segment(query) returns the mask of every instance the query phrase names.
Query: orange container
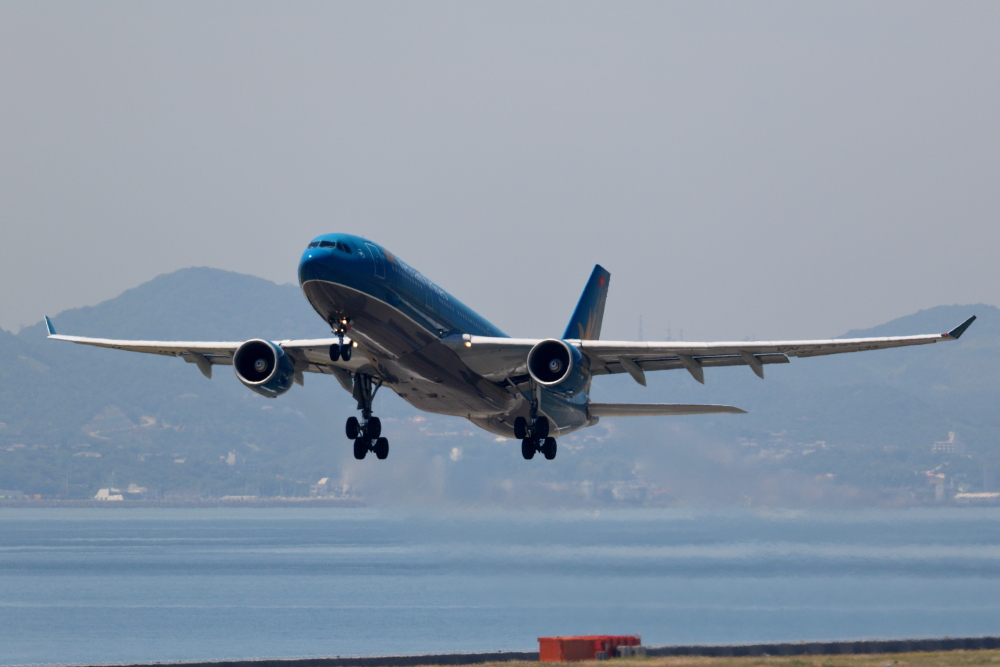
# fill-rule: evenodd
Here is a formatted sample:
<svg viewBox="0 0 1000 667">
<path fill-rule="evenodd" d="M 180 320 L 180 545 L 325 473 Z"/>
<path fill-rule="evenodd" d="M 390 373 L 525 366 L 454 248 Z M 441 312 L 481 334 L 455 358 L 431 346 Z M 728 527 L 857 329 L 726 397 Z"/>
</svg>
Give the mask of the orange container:
<svg viewBox="0 0 1000 667">
<path fill-rule="evenodd" d="M 589 660 L 593 660 L 596 655 L 593 638 L 587 637 L 538 637 L 540 658 L 540 662 L 567 662 Z"/>
<path fill-rule="evenodd" d="M 606 657 L 611 658 L 615 657 L 617 646 L 636 646 L 641 645 L 641 636 L 619 636 L 601 635 L 599 636 L 545 637 L 538 638 L 540 658 L 540 662 L 570 662 L 596 659 L 598 652 L 604 652 Z"/>
</svg>

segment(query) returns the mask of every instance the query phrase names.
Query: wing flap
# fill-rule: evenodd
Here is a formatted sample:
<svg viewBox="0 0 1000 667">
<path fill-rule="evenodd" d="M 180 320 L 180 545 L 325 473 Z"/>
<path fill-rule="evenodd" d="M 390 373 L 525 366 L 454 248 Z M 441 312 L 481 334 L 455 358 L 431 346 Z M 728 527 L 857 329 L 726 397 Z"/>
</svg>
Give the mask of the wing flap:
<svg viewBox="0 0 1000 667">
<path fill-rule="evenodd" d="M 641 359 L 635 362 L 643 371 L 672 370 L 679 370 L 685 368 L 681 360 L 675 357 Z M 702 367 L 717 367 L 749 365 L 743 356 L 727 355 L 728 356 L 704 357 L 694 357 Z M 625 368 L 621 365 L 619 359 L 601 363 L 600 368 L 591 367 L 595 375 L 608 373 L 614 374 L 627 372 Z M 762 365 L 773 364 L 790 363 L 789 358 L 782 354 L 752 355 Z"/>
</svg>

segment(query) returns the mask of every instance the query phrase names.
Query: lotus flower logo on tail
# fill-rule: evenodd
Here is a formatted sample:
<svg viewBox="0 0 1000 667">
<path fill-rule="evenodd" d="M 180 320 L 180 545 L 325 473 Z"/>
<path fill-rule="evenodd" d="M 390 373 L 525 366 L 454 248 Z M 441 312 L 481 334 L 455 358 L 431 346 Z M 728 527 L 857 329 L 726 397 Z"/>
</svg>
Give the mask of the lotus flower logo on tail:
<svg viewBox="0 0 1000 667">
<path fill-rule="evenodd" d="M 594 269 L 583 292 L 563 337 L 564 339 L 599 340 L 610 279 L 610 273 L 599 265 L 595 265 Z"/>
</svg>

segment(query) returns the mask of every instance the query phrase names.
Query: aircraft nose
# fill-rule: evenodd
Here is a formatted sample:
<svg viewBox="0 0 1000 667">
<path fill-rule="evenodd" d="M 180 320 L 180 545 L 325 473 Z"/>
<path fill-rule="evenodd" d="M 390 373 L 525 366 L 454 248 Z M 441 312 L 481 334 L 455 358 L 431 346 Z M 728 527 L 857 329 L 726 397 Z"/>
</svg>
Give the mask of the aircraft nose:
<svg viewBox="0 0 1000 667">
<path fill-rule="evenodd" d="M 299 265 L 299 277 L 300 285 L 311 279 L 321 279 L 332 259 L 332 254 L 329 248 L 322 248 L 316 247 L 306 249 L 301 257 Z"/>
<path fill-rule="evenodd" d="M 300 285 L 309 280 L 332 280 L 337 281 L 350 278 L 358 272 L 361 255 L 355 250 L 348 251 L 346 244 L 338 244 L 345 249 L 340 248 L 331 241 L 326 241 L 330 246 L 319 246 L 307 248 L 302 255 L 299 266 L 299 275 Z"/>
</svg>

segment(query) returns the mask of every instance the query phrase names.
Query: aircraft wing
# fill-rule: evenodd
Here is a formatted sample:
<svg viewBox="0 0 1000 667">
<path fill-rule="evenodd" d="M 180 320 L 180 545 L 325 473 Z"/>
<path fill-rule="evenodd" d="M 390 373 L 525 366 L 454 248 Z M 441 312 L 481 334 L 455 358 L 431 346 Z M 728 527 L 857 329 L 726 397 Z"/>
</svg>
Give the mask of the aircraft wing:
<svg viewBox="0 0 1000 667">
<path fill-rule="evenodd" d="M 585 340 L 569 341 L 588 357 L 593 375 L 628 372 L 638 383 L 646 385 L 644 371 L 685 369 L 698 381 L 704 383 L 704 367 L 747 365 L 763 379 L 763 365 L 789 362 L 789 357 L 806 357 L 927 344 L 958 339 L 977 317 L 973 316 L 949 332 L 911 336 L 795 341 L 748 342 L 662 342 Z M 496 382 L 527 374 L 526 362 L 528 351 L 540 340 L 494 338 L 464 335 L 450 337 L 444 341 L 476 372 Z"/>
<path fill-rule="evenodd" d="M 45 317 L 49 339 L 65 341 L 85 345 L 182 358 L 187 362 L 196 364 L 206 377 L 211 378 L 212 365 L 232 365 L 232 357 L 236 350 L 243 342 L 161 341 L 121 340 L 56 334 L 50 319 Z M 330 347 L 340 342 L 338 338 L 324 339 L 292 340 L 274 341 L 274 343 L 293 359 L 296 372 L 296 382 L 301 380 L 300 373 L 307 372 L 334 375 L 350 391 L 351 373 L 371 366 L 368 360 L 363 354 L 354 355 L 349 362 L 331 360 Z M 350 342 L 350 338 L 345 338 L 345 342 Z"/>
</svg>

